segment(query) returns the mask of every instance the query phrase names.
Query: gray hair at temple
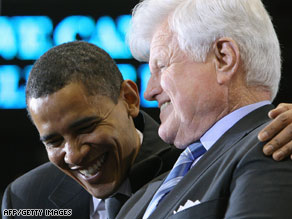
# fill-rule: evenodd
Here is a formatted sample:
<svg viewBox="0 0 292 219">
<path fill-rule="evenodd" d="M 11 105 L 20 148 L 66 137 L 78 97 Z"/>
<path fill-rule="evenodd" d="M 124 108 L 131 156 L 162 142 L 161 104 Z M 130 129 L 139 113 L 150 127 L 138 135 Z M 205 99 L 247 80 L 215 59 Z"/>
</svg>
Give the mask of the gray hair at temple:
<svg viewBox="0 0 292 219">
<path fill-rule="evenodd" d="M 141 61 L 148 61 L 151 39 L 157 27 L 165 21 L 167 21 L 170 29 L 177 40 L 181 50 L 185 52 L 192 57 L 194 61 L 200 62 L 204 62 L 214 42 L 221 37 L 229 37 L 236 41 L 239 47 L 241 58 L 243 62 L 246 73 L 246 82 L 248 86 L 260 85 L 268 88 L 271 93 L 271 101 L 277 95 L 281 74 L 281 55 L 279 42 L 270 17 L 261 0 L 144 0 L 137 5 L 133 10 L 133 15 L 131 29 L 127 37 L 128 42 L 132 53 L 135 58 Z"/>
</svg>

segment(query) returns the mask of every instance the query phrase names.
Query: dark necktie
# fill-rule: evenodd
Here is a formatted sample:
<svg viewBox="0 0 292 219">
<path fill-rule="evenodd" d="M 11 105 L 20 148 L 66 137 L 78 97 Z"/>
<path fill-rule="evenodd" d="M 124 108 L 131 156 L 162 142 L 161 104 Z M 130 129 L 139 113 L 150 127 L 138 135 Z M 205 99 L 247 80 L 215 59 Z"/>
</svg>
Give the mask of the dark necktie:
<svg viewBox="0 0 292 219">
<path fill-rule="evenodd" d="M 110 219 L 114 219 L 118 213 L 123 204 L 127 201 L 129 197 L 123 194 L 118 193 L 113 196 L 105 200 L 105 207 L 108 214 L 108 218 Z"/>
</svg>

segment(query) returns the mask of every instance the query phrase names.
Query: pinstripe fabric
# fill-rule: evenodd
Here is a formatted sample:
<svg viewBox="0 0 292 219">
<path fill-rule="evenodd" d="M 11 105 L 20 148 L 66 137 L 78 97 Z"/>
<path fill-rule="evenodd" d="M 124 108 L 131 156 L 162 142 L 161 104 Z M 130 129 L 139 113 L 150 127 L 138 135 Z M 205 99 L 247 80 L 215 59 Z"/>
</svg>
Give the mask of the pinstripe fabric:
<svg viewBox="0 0 292 219">
<path fill-rule="evenodd" d="M 202 144 L 199 141 L 194 143 L 189 146 L 183 151 L 174 165 L 174 166 L 164 181 L 160 188 L 156 192 L 147 208 L 143 218 L 144 219 L 148 218 L 152 213 L 160 202 L 175 186 L 183 177 L 189 170 L 194 161 L 199 157 L 206 152 L 206 150 Z"/>
</svg>

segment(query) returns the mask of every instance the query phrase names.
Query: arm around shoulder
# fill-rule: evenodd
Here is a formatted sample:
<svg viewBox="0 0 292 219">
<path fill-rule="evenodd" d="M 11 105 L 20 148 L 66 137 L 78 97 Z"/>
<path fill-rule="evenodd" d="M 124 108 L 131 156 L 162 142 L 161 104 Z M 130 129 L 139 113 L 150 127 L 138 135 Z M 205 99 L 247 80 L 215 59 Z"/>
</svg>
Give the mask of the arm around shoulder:
<svg viewBox="0 0 292 219">
<path fill-rule="evenodd" d="M 292 104 L 282 103 L 274 109 L 269 112 L 269 117 L 274 120 L 259 133 L 258 137 L 260 141 L 267 141 L 263 148 L 263 152 L 267 155 L 272 155 L 273 159 L 278 161 L 283 159 L 289 156 L 292 160 Z"/>
</svg>

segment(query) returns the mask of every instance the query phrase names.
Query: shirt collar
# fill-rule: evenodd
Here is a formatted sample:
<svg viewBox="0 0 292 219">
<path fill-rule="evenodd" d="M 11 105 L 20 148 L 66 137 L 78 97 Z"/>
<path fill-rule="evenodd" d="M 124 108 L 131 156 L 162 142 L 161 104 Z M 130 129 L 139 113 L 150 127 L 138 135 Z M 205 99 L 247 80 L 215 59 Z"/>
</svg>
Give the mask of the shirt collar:
<svg viewBox="0 0 292 219">
<path fill-rule="evenodd" d="M 209 150 L 220 137 L 227 131 L 237 122 L 242 118 L 248 114 L 256 109 L 268 104 L 272 104 L 271 103 L 270 101 L 262 101 L 257 103 L 256 103 L 242 107 L 232 112 L 221 119 L 214 124 L 200 139 L 201 142 L 206 149 L 207 150 Z"/>
<path fill-rule="evenodd" d="M 104 199 L 100 199 L 93 196 L 92 197 L 92 209 L 91 214 L 93 214 L 97 211 L 106 209 L 105 208 L 105 206 Z M 122 184 L 117 191 L 113 195 L 118 193 L 123 194 L 130 197 L 132 194 L 130 182 L 128 178 L 122 183 Z"/>
<path fill-rule="evenodd" d="M 94 197 L 93 195 L 91 200 L 91 204 L 90 213 L 92 219 L 93 215 L 95 215 L 97 211 L 104 211 L 105 209 L 105 203 L 103 199 L 99 199 Z"/>
<path fill-rule="evenodd" d="M 140 130 L 136 129 L 137 132 L 140 140 L 140 144 L 142 145 L 143 141 L 143 134 Z"/>
</svg>

